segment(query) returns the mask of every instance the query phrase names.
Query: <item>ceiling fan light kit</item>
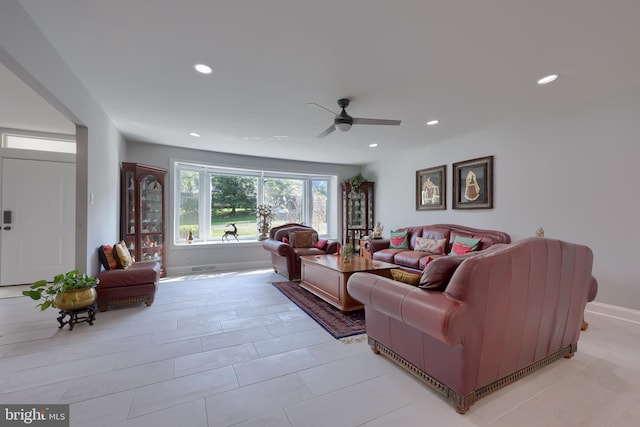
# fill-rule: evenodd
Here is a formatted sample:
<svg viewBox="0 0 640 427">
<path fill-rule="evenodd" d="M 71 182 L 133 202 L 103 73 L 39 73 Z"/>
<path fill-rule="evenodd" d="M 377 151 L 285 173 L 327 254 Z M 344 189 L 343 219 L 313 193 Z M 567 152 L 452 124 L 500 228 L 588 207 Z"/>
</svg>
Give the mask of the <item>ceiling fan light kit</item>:
<svg viewBox="0 0 640 427">
<path fill-rule="evenodd" d="M 325 137 L 337 129 L 338 131 L 345 132 L 349 131 L 353 124 L 380 125 L 389 125 L 398 126 L 402 122 L 399 120 L 378 119 L 362 118 L 354 118 L 347 114 L 345 109 L 349 106 L 350 100 L 346 98 L 338 99 L 338 106 L 342 109 L 341 113 L 335 115 L 333 124 L 319 135 L 316 138 L 323 138 Z M 332 111 L 316 103 L 311 103 L 334 114 Z"/>
<path fill-rule="evenodd" d="M 352 126 L 352 124 L 345 122 L 343 123 L 336 123 L 335 126 L 338 131 L 345 132 L 349 130 Z"/>
</svg>

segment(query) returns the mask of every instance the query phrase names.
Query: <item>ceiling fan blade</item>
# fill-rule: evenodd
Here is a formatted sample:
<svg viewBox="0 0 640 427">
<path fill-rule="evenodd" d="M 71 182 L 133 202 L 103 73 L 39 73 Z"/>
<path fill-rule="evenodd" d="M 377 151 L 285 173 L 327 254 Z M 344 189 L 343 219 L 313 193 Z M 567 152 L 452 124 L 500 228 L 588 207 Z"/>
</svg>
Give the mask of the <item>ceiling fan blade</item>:
<svg viewBox="0 0 640 427">
<path fill-rule="evenodd" d="M 396 126 L 400 125 L 401 121 L 401 120 L 374 119 L 364 118 L 353 118 L 353 124 L 377 125 L 391 125 Z"/>
<path fill-rule="evenodd" d="M 313 103 L 305 103 L 308 105 L 314 105 L 327 111 L 331 113 L 335 116 L 339 114 L 335 112 L 334 112 L 323 106 L 319 104 L 315 103 L 311 102 Z"/>
<path fill-rule="evenodd" d="M 330 127 L 317 136 L 317 138 L 323 138 L 325 137 L 336 130 L 336 129 L 335 125 L 331 125 Z"/>
</svg>

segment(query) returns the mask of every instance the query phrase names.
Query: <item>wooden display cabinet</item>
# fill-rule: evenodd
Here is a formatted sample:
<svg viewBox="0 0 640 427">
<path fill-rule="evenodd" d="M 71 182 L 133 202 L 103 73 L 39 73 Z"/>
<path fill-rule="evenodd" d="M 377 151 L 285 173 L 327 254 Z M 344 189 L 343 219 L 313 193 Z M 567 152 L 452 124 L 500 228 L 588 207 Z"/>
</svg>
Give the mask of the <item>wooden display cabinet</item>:
<svg viewBox="0 0 640 427">
<path fill-rule="evenodd" d="M 353 189 L 349 183 L 341 183 L 342 189 L 342 242 L 354 245 L 354 252 L 358 253 L 360 249 L 359 247 L 360 239 L 369 235 L 373 231 L 374 225 L 374 182 L 363 182 L 357 189 Z"/>
<path fill-rule="evenodd" d="M 161 277 L 166 276 L 165 241 L 164 184 L 166 173 L 165 169 L 135 163 L 123 162 L 122 167 L 121 235 L 133 257 L 138 261 L 156 261 L 161 263 Z"/>
</svg>

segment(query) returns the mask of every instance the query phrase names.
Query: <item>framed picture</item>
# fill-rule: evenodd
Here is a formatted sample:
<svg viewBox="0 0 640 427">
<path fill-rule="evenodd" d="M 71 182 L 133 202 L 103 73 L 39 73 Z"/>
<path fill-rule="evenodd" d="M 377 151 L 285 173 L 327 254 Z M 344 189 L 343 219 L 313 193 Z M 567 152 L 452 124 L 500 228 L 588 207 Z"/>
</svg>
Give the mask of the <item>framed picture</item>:
<svg viewBox="0 0 640 427">
<path fill-rule="evenodd" d="M 455 163 L 453 165 L 453 184 L 454 188 L 453 209 L 484 209 L 493 208 L 493 156 L 488 156 Z"/>
<path fill-rule="evenodd" d="M 416 171 L 416 210 L 442 210 L 446 209 L 446 165 Z"/>
</svg>

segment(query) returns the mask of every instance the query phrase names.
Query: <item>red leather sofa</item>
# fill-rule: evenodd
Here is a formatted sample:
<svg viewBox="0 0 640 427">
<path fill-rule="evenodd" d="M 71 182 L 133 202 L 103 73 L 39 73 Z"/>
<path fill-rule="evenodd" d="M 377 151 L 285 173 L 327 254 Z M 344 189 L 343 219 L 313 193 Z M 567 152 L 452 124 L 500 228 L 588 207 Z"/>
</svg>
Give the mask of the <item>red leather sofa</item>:
<svg viewBox="0 0 640 427">
<path fill-rule="evenodd" d="M 431 225 L 398 228 L 396 232 L 408 231 L 408 249 L 395 249 L 390 247 L 390 239 L 369 239 L 365 244 L 365 250 L 369 251 L 373 260 L 391 263 L 401 266 L 403 270 L 413 273 L 420 274 L 431 260 L 443 255 L 432 254 L 415 250 L 417 238 L 436 239 L 447 239 L 447 243 L 444 249 L 444 254 L 448 254 L 451 250 L 453 243 L 457 237 L 480 239 L 478 252 L 498 243 L 510 243 L 511 239 L 508 234 L 500 231 L 479 229 L 453 224 L 435 224 Z"/>
<path fill-rule="evenodd" d="M 594 299 L 597 292 L 597 281 L 592 275 L 593 252 L 586 246 L 550 239 L 534 237 L 467 257 L 453 273 L 444 291 L 431 291 L 368 273 L 355 273 L 348 282 L 348 293 L 365 305 L 366 329 L 370 346 L 375 353 L 382 353 L 406 369 L 447 398 L 459 413 L 465 413 L 477 399 L 520 378 L 562 357 L 570 358 L 576 352 L 586 303 Z"/>
<path fill-rule="evenodd" d="M 319 239 L 318 234 L 313 228 L 301 224 L 293 223 L 289 223 L 281 226 L 272 228 L 269 233 L 269 237 L 263 241 L 263 248 L 271 253 L 273 268 L 275 272 L 284 276 L 289 280 L 300 280 L 301 272 L 301 267 L 300 256 L 309 255 L 319 255 L 336 253 L 338 249 L 338 242 L 336 241 Z M 290 232 L 311 232 L 316 243 L 308 247 L 298 247 L 290 238 Z"/>
</svg>

